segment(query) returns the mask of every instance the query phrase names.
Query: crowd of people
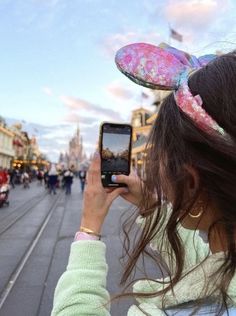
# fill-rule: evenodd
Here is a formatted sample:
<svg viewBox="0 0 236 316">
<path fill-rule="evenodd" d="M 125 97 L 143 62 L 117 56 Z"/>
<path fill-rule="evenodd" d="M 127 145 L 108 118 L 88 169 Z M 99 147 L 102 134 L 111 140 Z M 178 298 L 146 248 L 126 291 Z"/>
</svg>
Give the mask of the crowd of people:
<svg viewBox="0 0 236 316">
<path fill-rule="evenodd" d="M 23 169 L 18 169 L 12 168 L 8 169 L 0 167 L 0 190 L 3 186 L 7 194 L 7 198 L 10 189 L 14 189 L 16 185 L 21 185 L 25 189 L 29 189 L 32 181 L 37 181 L 39 185 L 44 186 L 48 190 L 49 194 L 56 194 L 58 189 L 64 189 L 66 195 L 70 195 L 74 177 L 79 177 L 81 185 L 81 193 L 85 192 L 84 191 L 85 185 L 86 171 L 85 169 L 75 172 L 72 168 L 68 168 L 64 170 L 58 170 L 56 164 L 51 164 L 50 168 L 46 169 L 32 170 Z"/>
</svg>

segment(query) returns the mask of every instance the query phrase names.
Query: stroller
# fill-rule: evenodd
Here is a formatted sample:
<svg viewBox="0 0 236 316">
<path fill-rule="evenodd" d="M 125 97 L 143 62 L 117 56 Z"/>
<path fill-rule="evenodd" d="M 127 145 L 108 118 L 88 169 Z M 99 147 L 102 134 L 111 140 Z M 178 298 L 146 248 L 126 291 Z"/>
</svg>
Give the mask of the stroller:
<svg viewBox="0 0 236 316">
<path fill-rule="evenodd" d="M 9 188 L 8 184 L 2 184 L 0 187 L 0 207 L 2 207 L 5 203 L 8 207 L 9 203 L 8 198 L 9 192 Z"/>
</svg>

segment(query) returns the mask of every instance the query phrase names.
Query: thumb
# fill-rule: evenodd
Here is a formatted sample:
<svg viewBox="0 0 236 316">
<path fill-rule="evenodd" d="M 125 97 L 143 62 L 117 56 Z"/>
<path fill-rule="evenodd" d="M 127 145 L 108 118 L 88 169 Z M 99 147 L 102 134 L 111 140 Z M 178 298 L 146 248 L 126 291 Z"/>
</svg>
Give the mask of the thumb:
<svg viewBox="0 0 236 316">
<path fill-rule="evenodd" d="M 111 178 L 114 183 L 125 183 L 128 187 L 130 183 L 130 177 L 125 175 L 112 175 L 112 178 Z"/>
</svg>

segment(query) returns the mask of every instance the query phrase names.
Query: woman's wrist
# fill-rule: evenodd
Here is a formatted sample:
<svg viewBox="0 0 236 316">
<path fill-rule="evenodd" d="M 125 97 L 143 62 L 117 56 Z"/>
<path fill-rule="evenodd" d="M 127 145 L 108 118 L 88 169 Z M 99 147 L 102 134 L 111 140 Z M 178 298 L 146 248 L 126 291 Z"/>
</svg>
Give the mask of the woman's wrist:
<svg viewBox="0 0 236 316">
<path fill-rule="evenodd" d="M 93 220 L 89 219 L 90 220 L 83 218 L 85 217 L 82 217 L 80 227 L 84 227 L 90 230 L 91 230 L 97 234 L 100 234 L 102 227 L 103 223 L 104 222 L 97 219 L 95 220 L 94 218 Z"/>
</svg>

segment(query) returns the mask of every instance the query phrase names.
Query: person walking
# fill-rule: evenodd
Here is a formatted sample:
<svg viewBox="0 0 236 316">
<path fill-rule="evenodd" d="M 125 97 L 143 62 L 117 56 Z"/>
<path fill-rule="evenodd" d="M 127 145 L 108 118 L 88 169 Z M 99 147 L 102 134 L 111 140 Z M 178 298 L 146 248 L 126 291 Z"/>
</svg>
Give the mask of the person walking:
<svg viewBox="0 0 236 316">
<path fill-rule="evenodd" d="M 41 185 L 43 184 L 44 175 L 44 171 L 42 170 L 38 170 L 37 174 L 38 184 Z"/>
<path fill-rule="evenodd" d="M 45 170 L 44 175 L 44 185 L 45 189 L 49 189 L 48 179 L 48 175 L 49 171 L 47 170 Z"/>
<path fill-rule="evenodd" d="M 22 178 L 21 182 L 23 183 L 23 188 L 30 188 L 29 181 L 30 183 L 30 178 L 28 172 L 25 170 L 22 174 Z"/>
<path fill-rule="evenodd" d="M 73 176 L 74 176 L 72 171 L 70 170 L 72 169 L 67 169 L 69 170 L 66 170 L 64 174 L 64 177 L 63 182 L 64 180 L 65 193 L 66 195 L 70 195 L 71 193 L 71 188 L 73 181 Z"/>
<path fill-rule="evenodd" d="M 6 184 L 10 183 L 9 182 L 9 175 L 6 169 L 5 169 L 1 167 L 0 168 L 0 186 Z"/>
<path fill-rule="evenodd" d="M 92 315 L 101 316 L 110 315 L 110 297 L 106 285 L 107 272 L 106 247 L 101 235 L 103 225 L 112 203 L 119 195 L 136 206 L 136 211 L 125 231 L 124 249 L 127 256 L 121 283 L 134 287 L 132 292 L 123 292 L 119 297 L 131 296 L 138 301 L 127 310 L 127 316 L 196 315 L 236 315 L 236 116 L 236 51 L 220 56 L 209 55 L 198 58 L 169 46 L 156 47 L 150 44 L 139 43 L 126 46 L 117 53 L 116 60 L 119 69 L 135 82 L 149 88 L 168 90 L 172 91 L 164 100 L 153 126 L 147 146 L 147 157 L 145 167 L 145 182 L 133 175 L 119 175 L 111 177 L 114 183 L 126 183 L 128 189 L 120 188 L 106 191 L 101 182 L 101 160 L 99 154 L 95 155 L 88 173 L 80 226 L 71 247 L 68 267 L 59 280 L 55 292 L 52 316 Z M 138 257 L 144 259 L 149 256 L 163 278 L 153 278 L 146 269 L 142 278 L 136 280 L 133 273 L 137 265 Z M 133 232 L 136 238 L 132 240 Z"/>
<path fill-rule="evenodd" d="M 13 189 L 15 188 L 15 184 L 16 172 L 14 168 L 12 168 L 8 170 L 9 177 L 10 179 L 10 183 L 9 183 Z"/>
<path fill-rule="evenodd" d="M 86 171 L 87 170 L 83 169 L 79 171 L 78 175 L 80 180 L 81 188 L 81 193 L 83 193 L 85 188 L 86 178 Z"/>
<path fill-rule="evenodd" d="M 48 180 L 49 194 L 52 194 L 52 192 L 55 196 L 56 192 L 56 186 L 58 178 L 58 176 L 55 164 L 52 164 L 50 169 L 48 173 Z"/>
</svg>

